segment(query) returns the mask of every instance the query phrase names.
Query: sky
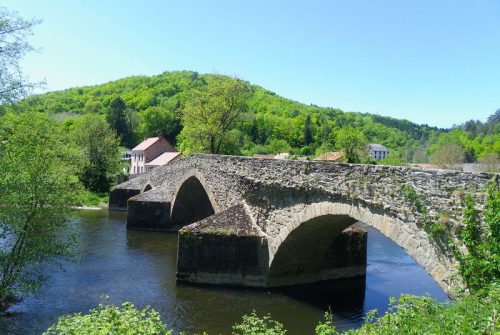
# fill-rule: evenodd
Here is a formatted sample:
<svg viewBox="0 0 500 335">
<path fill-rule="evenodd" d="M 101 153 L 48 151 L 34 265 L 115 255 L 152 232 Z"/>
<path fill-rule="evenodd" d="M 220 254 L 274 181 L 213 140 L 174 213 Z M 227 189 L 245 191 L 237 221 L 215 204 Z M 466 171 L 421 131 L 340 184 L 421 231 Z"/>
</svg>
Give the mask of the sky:
<svg viewBox="0 0 500 335">
<path fill-rule="evenodd" d="M 405 119 L 418 123 L 447 128 L 471 119 L 484 120 L 500 108 L 500 0 L 403 0 L 297 1 L 259 0 L 233 1 L 102 0 L 98 1 L 32 0 L 2 0 L 1 5 L 25 18 L 41 18 L 43 22 L 35 27 L 30 42 L 40 50 L 26 56 L 21 63 L 24 73 L 32 80 L 46 80 L 46 90 L 59 90 L 76 86 L 100 84 L 133 75 L 155 75 L 165 71 L 186 70 L 235 76 L 275 92 L 279 95 L 302 103 L 339 108 L 345 111 L 365 112 Z"/>
</svg>

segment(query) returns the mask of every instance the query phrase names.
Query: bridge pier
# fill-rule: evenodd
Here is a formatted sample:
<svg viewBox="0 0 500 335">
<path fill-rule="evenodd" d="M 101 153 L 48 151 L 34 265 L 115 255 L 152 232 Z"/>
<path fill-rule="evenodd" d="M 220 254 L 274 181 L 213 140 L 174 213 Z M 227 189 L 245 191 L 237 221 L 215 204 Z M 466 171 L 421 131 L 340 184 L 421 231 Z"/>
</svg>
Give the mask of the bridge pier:
<svg viewBox="0 0 500 335">
<path fill-rule="evenodd" d="M 115 188 L 110 191 L 109 198 L 109 209 L 117 211 L 127 211 L 127 203 L 129 199 L 141 193 L 141 188 Z"/>
<path fill-rule="evenodd" d="M 240 204 L 195 223 L 187 226 L 179 230 L 179 239 L 177 269 L 177 281 L 190 283 L 262 287 L 266 287 L 266 276 L 268 265 L 267 240 L 252 225 L 251 219 L 244 206 Z"/>
</svg>

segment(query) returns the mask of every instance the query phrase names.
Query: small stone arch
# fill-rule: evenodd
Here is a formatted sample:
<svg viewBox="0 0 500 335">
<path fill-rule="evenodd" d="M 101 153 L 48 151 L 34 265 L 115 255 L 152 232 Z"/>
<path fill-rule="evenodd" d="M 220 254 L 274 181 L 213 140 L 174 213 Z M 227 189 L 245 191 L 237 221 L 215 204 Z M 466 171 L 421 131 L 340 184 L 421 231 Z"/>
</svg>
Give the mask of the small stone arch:
<svg viewBox="0 0 500 335">
<path fill-rule="evenodd" d="M 172 202 L 171 221 L 173 225 L 180 226 L 184 226 L 198 221 L 219 212 L 219 208 L 214 199 L 213 194 L 203 175 L 197 170 L 190 170 L 185 174 L 176 191 Z"/>
<path fill-rule="evenodd" d="M 142 188 L 140 193 L 143 193 L 151 190 L 155 188 L 154 187 L 152 183 L 148 181 L 143 187 L 144 188 Z"/>
<path fill-rule="evenodd" d="M 281 226 L 277 235 L 269 244 L 269 278 L 279 272 L 283 273 L 278 262 L 283 261 L 281 249 L 285 250 L 308 243 L 298 240 L 302 234 L 310 232 L 320 240 L 312 246 L 319 247 L 320 241 L 327 241 L 326 236 L 333 238 L 356 222 L 360 221 L 376 229 L 400 246 L 425 270 L 429 273 L 440 286 L 447 292 L 451 292 L 451 282 L 455 267 L 450 260 L 441 256 L 436 252 L 435 247 L 429 240 L 427 233 L 411 223 L 360 204 L 326 201 L 309 204 L 299 204 L 279 210 L 273 216 L 272 220 Z M 326 250 L 327 246 L 323 244 L 320 248 Z"/>
</svg>

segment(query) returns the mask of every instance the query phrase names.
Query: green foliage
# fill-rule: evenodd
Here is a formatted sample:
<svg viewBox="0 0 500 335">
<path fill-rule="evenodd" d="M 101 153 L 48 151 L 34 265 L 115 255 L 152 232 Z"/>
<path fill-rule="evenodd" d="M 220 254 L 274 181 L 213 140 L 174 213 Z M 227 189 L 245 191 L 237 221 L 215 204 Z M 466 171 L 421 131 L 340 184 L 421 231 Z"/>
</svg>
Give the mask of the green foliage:
<svg viewBox="0 0 500 335">
<path fill-rule="evenodd" d="M 182 119 L 183 130 L 181 135 L 183 148 L 186 153 L 199 151 L 203 152 L 207 152 L 215 154 L 224 153 L 222 150 L 227 143 L 227 135 L 247 110 L 246 95 L 248 90 L 245 83 L 237 79 L 214 76 L 211 80 L 211 85 L 194 90 L 190 95 L 183 110 Z"/>
<path fill-rule="evenodd" d="M 7 115 L 2 120 L 2 142 L 0 154 L 0 245 L 0 310 L 4 309 L 17 298 L 21 298 L 37 289 L 44 279 L 40 274 L 40 264 L 63 259 L 71 254 L 71 239 L 63 240 L 59 237 L 60 232 L 66 229 L 67 220 L 71 210 L 70 205 L 74 204 L 74 197 L 80 188 L 75 173 L 74 164 L 76 151 L 70 146 L 66 144 L 67 140 L 57 124 L 47 116 L 42 114 L 27 113 L 20 115 Z"/>
<path fill-rule="evenodd" d="M 96 193 L 88 191 L 84 191 L 77 195 L 74 205 L 81 206 L 86 206 L 93 207 L 107 205 L 109 200 L 109 193 Z"/>
<path fill-rule="evenodd" d="M 315 331 L 316 335 L 338 335 L 339 333 L 336 329 L 333 323 L 332 318 L 333 317 L 331 313 L 325 313 L 324 317 L 325 321 L 323 322 L 319 322 L 317 326 L 315 327 Z"/>
<path fill-rule="evenodd" d="M 0 109 L 4 104 L 13 102 L 25 96 L 36 85 L 29 82 L 22 74 L 19 63 L 24 55 L 34 50 L 32 46 L 27 41 L 28 37 L 32 34 L 33 27 L 41 21 L 33 19 L 27 20 L 19 17 L 17 13 L 8 11 L 8 10 L 0 6 Z"/>
<path fill-rule="evenodd" d="M 389 156 L 385 158 L 378 161 L 377 160 L 377 164 L 381 165 L 398 166 L 403 166 L 405 165 L 405 161 L 402 159 L 396 156 L 397 155 L 390 154 Z"/>
<path fill-rule="evenodd" d="M 112 129 L 114 129 L 120 138 L 122 143 L 131 145 L 133 136 L 131 133 L 131 121 L 127 119 L 126 107 L 125 103 L 121 97 L 115 97 L 110 103 L 108 112 L 107 116 L 107 120 Z"/>
<path fill-rule="evenodd" d="M 249 110 L 228 128 L 238 131 L 238 135 L 223 141 L 220 152 L 236 154 L 251 154 L 264 151 L 271 152 L 267 146 L 273 141 L 285 141 L 294 155 L 310 155 L 319 152 L 340 150 L 336 136 L 340 130 L 350 127 L 362 132 L 369 143 L 379 143 L 389 148 L 392 157 L 398 157 L 407 162 L 427 162 L 429 156 L 446 144 L 457 144 L 464 148 L 465 161 L 475 161 L 488 154 L 500 154 L 500 122 L 493 118 L 485 123 L 475 122 L 473 127 L 469 125 L 449 131 L 412 123 L 408 121 L 367 114 L 344 112 L 338 109 L 302 104 L 279 96 L 261 87 L 245 83 L 246 90 L 243 100 Z M 184 71 L 162 73 L 156 76 L 134 76 L 101 85 L 77 88 L 30 97 L 4 108 L 18 112 L 29 111 L 44 112 L 53 115 L 65 114 L 72 115 L 91 113 L 98 114 L 109 114 L 111 101 L 119 95 L 126 107 L 125 117 L 131 134 L 124 143 L 129 147 L 136 145 L 142 138 L 162 134 L 181 148 L 191 152 L 210 151 L 209 146 L 201 145 L 194 130 L 189 134 L 178 135 L 182 128 L 182 112 L 188 107 L 200 106 L 199 101 L 192 101 L 193 96 L 201 97 L 208 91 L 216 92 L 220 86 L 229 86 L 234 79 L 223 76 Z M 211 129 L 211 122 L 207 122 L 204 128 Z M 235 137 L 239 148 L 231 142 Z M 211 106 L 217 105 L 211 101 Z M 224 101 L 218 98 L 213 100 Z"/>
<path fill-rule="evenodd" d="M 498 311 L 500 304 L 500 287 L 498 283 L 491 285 L 487 291 L 480 291 L 473 295 L 464 297 L 457 302 L 439 303 L 428 297 L 420 297 L 408 295 L 403 295 L 397 300 L 391 297 L 389 309 L 386 314 L 377 319 L 375 310 L 368 312 L 361 328 L 338 332 L 335 327 L 330 313 L 325 313 L 325 321 L 319 322 L 315 329 L 315 335 L 378 335 L 439 334 L 452 335 L 497 334 L 500 329 L 500 323 Z M 158 335 L 173 333 L 166 330 L 167 326 L 161 322 L 158 314 L 147 308 L 138 311 L 131 303 L 124 303 L 122 307 L 106 306 L 101 305 L 86 315 L 76 314 L 59 318 L 58 322 L 42 335 L 71 334 L 100 335 L 114 334 L 141 335 L 153 334 Z M 272 319 L 269 314 L 260 316 L 254 311 L 250 314 L 242 317 L 242 321 L 233 326 L 233 335 L 285 335 L 287 331 L 282 324 Z"/>
<path fill-rule="evenodd" d="M 449 143 L 451 144 L 446 144 L 438 148 L 430 157 L 430 162 L 444 168 L 453 169 L 457 167 L 460 168 L 462 163 L 464 163 L 465 155 L 464 149 L 461 145 L 457 144 Z"/>
<path fill-rule="evenodd" d="M 154 137 L 162 135 L 172 143 L 176 144 L 176 139 L 182 128 L 180 121 L 178 108 L 179 108 L 177 100 L 167 100 L 162 102 L 157 106 L 152 106 L 145 109 L 141 116 L 140 131 L 141 137 Z"/>
<path fill-rule="evenodd" d="M 69 129 L 71 138 L 81 151 L 82 156 L 78 174 L 82 182 L 87 189 L 94 192 L 107 192 L 119 173 L 119 140 L 115 133 L 101 116 L 92 114 L 87 114 L 73 121 Z"/>
<path fill-rule="evenodd" d="M 427 208 L 420 197 L 412 186 L 408 184 L 404 184 L 402 188 L 403 194 L 407 201 L 411 203 L 422 218 L 421 225 L 428 234 L 430 240 L 436 243 L 437 246 L 443 248 L 446 252 L 448 248 L 447 242 L 448 238 L 449 238 L 447 228 L 442 222 L 435 222 L 429 213 Z"/>
<path fill-rule="evenodd" d="M 485 295 L 466 297 L 456 303 L 438 304 L 428 297 L 419 297 L 407 295 L 403 295 L 399 300 L 391 299 L 391 306 L 386 314 L 373 322 L 366 322 L 360 329 L 348 331 L 342 334 L 351 335 L 373 335 L 413 334 L 417 335 L 424 334 L 447 334 L 451 335 L 466 334 L 495 334 L 499 329 L 498 313 L 497 309 L 500 303 L 500 294 L 498 285 Z"/>
<path fill-rule="evenodd" d="M 426 209 L 420 197 L 412 186 L 408 184 L 404 184 L 406 185 L 403 185 L 403 194 L 404 196 L 409 202 L 413 204 L 413 205 L 420 214 L 424 213 Z"/>
<path fill-rule="evenodd" d="M 348 126 L 339 130 L 336 134 L 336 141 L 337 147 L 343 151 L 348 163 L 360 163 L 360 158 L 363 154 L 363 151 L 366 151 L 367 140 L 365 136 L 361 131 Z"/>
<path fill-rule="evenodd" d="M 85 315 L 77 314 L 62 317 L 42 335 L 68 335 L 72 334 L 91 335 L 168 335 L 174 333 L 170 330 L 166 330 L 167 326 L 162 322 L 158 313 L 148 307 L 141 310 L 137 309 L 133 304 L 126 302 L 119 307 L 110 305 L 100 305 Z"/>
<path fill-rule="evenodd" d="M 487 200 L 483 213 L 476 209 L 474 200 L 469 196 L 464 197 L 465 206 L 463 218 L 463 222 L 464 226 L 460 233 L 460 237 L 467 251 L 465 253 L 452 243 L 451 245 L 452 250 L 459 263 L 459 271 L 464 280 L 467 287 L 470 292 L 475 292 L 484 288 L 491 284 L 499 281 L 500 277 L 500 193 L 496 183 L 492 181 L 487 188 Z M 481 225 L 481 216 L 485 224 Z"/>
<path fill-rule="evenodd" d="M 272 320 L 269 314 L 262 317 L 258 316 L 254 310 L 250 315 L 244 315 L 242 318 L 242 322 L 237 324 L 233 326 L 233 335 L 285 335 L 286 331 L 284 329 L 282 324 L 276 321 Z"/>
</svg>

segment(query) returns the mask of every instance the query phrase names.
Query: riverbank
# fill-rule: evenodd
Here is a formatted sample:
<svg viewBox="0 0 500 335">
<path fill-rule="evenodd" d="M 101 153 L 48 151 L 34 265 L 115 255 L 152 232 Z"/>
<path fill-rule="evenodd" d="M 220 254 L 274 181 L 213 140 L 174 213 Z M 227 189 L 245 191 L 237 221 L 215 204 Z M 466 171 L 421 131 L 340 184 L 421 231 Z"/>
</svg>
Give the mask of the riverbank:
<svg viewBox="0 0 500 335">
<path fill-rule="evenodd" d="M 98 209 L 107 208 L 108 207 L 109 195 L 108 193 L 96 193 L 88 191 L 84 191 L 77 196 L 76 202 L 74 205 L 74 209 L 90 210 L 94 210 Z"/>
</svg>

